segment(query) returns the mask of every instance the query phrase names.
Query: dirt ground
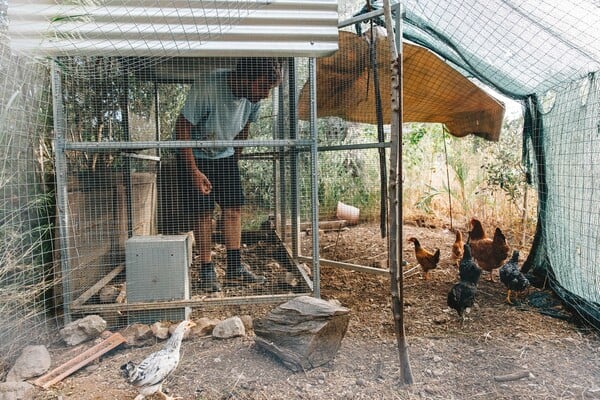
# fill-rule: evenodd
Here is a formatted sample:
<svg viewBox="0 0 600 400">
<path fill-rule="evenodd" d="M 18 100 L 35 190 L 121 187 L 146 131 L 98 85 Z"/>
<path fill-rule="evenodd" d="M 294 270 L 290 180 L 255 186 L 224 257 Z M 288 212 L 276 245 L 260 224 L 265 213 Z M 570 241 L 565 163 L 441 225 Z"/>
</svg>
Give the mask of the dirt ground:
<svg viewBox="0 0 600 400">
<path fill-rule="evenodd" d="M 600 338 L 597 332 L 577 323 L 560 305 L 549 307 L 558 318 L 530 305 L 526 297 L 517 307 L 504 303 L 505 291 L 501 283 L 488 281 L 485 274 L 480 281 L 477 304 L 462 327 L 454 311 L 446 307 L 446 294 L 456 280 L 456 269 L 450 264 L 449 253 L 454 237 L 447 229 L 407 225 L 403 237 L 417 236 L 425 248 L 441 247 L 442 260 L 429 281 L 424 281 L 415 259 L 412 245 L 405 244 L 404 257 L 409 263 L 405 268 L 405 316 L 411 368 L 415 384 L 403 386 L 392 316 L 388 276 L 322 266 L 321 293 L 323 299 L 336 299 L 351 310 L 351 318 L 347 334 L 334 361 L 324 366 L 300 373 L 291 372 L 279 362 L 258 349 L 250 332 L 246 337 L 226 340 L 194 337 L 183 342 L 180 366 L 163 386 L 169 394 L 187 399 L 535 399 L 600 399 Z M 129 360 L 139 361 L 163 345 L 159 343 L 151 347 L 118 349 L 104 356 L 97 362 L 75 373 L 50 389 L 37 393 L 35 400 L 70 399 L 84 400 L 133 399 L 137 393 L 119 374 L 119 366 Z M 386 239 L 381 239 L 378 224 L 361 224 L 349 229 L 322 233 L 320 239 L 322 257 L 369 266 L 386 266 Z M 256 318 L 263 315 L 276 305 L 229 307 L 222 312 L 210 316 L 250 315 Z M 55 362 L 70 358 L 65 348 L 58 344 L 50 349 Z M 549 294 L 535 288 L 529 295 Z M 512 374 L 529 373 L 519 379 L 511 379 Z M 311 237 L 303 238 L 303 247 L 310 245 Z M 521 251 L 521 261 L 528 255 Z"/>
</svg>

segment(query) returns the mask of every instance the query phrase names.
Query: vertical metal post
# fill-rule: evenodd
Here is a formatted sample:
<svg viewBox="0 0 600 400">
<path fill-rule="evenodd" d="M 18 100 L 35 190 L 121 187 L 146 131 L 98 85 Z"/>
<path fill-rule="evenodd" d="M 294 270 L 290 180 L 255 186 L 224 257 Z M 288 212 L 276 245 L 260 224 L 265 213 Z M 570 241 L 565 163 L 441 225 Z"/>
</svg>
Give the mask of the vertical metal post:
<svg viewBox="0 0 600 400">
<path fill-rule="evenodd" d="M 318 132 L 317 128 L 316 73 L 316 58 L 309 58 L 309 78 L 310 100 L 310 124 L 311 144 L 310 148 L 311 160 L 311 198 L 312 224 L 313 286 L 313 296 L 320 299 L 320 283 L 319 246 L 318 223 L 319 216 L 318 193 L 318 161 L 317 144 Z"/>
<path fill-rule="evenodd" d="M 290 178 L 291 192 L 290 199 L 291 205 L 292 255 L 295 260 L 300 254 L 300 243 L 299 238 L 300 234 L 299 207 L 299 192 L 300 188 L 298 176 L 298 160 L 299 150 L 297 146 L 292 147 L 290 162 Z M 289 134 L 291 140 L 298 140 L 297 117 L 296 88 L 296 66 L 294 58 L 288 58 L 288 82 L 289 92 L 288 101 L 289 107 L 288 111 L 289 115 Z"/>
<path fill-rule="evenodd" d="M 276 150 L 278 163 L 277 164 L 278 168 L 275 172 L 275 178 L 279 185 L 279 195 L 276 202 L 275 212 L 279 214 L 279 232 L 282 238 L 285 238 L 287 234 L 286 221 L 287 217 L 286 206 L 286 181 L 285 170 L 286 162 L 285 149 L 279 146 Z M 282 73 L 283 79 L 278 88 L 277 107 L 277 115 L 276 134 L 275 139 L 285 139 L 285 110 L 286 88 L 283 82 L 287 81 L 287 64 L 282 65 L 282 66 Z"/>
<path fill-rule="evenodd" d="M 155 135 L 155 139 L 158 143 L 161 139 L 160 134 L 161 127 L 160 120 L 160 97 L 158 89 L 158 85 L 155 80 L 153 83 L 155 108 L 155 128 L 156 132 Z M 161 149 L 160 147 L 156 149 L 156 154 L 159 158 L 161 155 Z"/>
<path fill-rule="evenodd" d="M 67 164 L 65 151 L 66 147 L 65 130 L 64 111 L 62 99 L 62 85 L 61 78 L 56 61 L 52 63 L 51 72 L 51 79 L 53 103 L 54 135 L 56 194 L 56 199 L 58 218 L 62 287 L 64 318 L 65 325 L 71 321 L 71 314 L 70 310 L 71 298 L 71 281 L 69 259 L 69 243 L 68 236 L 69 228 L 68 205 L 67 176 Z"/>
<path fill-rule="evenodd" d="M 158 84 L 156 80 L 154 80 L 153 85 L 154 92 L 155 112 L 155 140 L 160 143 L 161 137 L 161 131 L 160 114 L 161 110 L 160 103 L 160 96 L 158 88 Z M 156 174 L 155 178 L 157 195 L 160 196 L 160 189 L 159 185 L 162 174 L 162 151 L 160 147 L 156 149 L 156 156 L 159 158 L 157 163 Z M 153 220 L 153 225 L 157 230 L 158 226 L 158 222 L 159 214 L 161 214 L 160 207 L 158 207 L 157 213 L 154 213 Z M 160 200 L 157 201 L 160 203 Z"/>
<path fill-rule="evenodd" d="M 125 157 L 124 164 L 124 178 L 126 202 L 127 220 L 128 238 L 133 237 L 133 221 L 134 217 L 133 213 L 132 196 L 133 191 L 131 173 L 131 157 Z M 128 104 L 129 78 L 129 71 L 125 63 L 124 68 L 123 92 L 121 95 L 121 99 L 120 103 L 122 115 L 123 141 L 130 141 L 129 125 Z"/>
</svg>

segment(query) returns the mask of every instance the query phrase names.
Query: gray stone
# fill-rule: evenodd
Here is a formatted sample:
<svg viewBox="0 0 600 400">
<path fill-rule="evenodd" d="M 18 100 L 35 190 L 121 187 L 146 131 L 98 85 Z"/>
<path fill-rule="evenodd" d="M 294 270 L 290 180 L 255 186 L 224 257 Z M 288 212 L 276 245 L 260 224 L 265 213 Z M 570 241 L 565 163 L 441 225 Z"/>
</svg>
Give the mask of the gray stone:
<svg viewBox="0 0 600 400">
<path fill-rule="evenodd" d="M 121 333 L 126 340 L 126 347 L 140 347 L 155 344 L 157 340 L 151 328 L 147 325 L 139 323 L 134 323 L 121 331 Z"/>
<path fill-rule="evenodd" d="M 197 325 L 192 328 L 191 333 L 195 336 L 199 336 L 199 337 L 211 335 L 214 328 L 220 321 L 218 319 L 214 319 L 205 317 L 202 317 L 195 321 Z"/>
<path fill-rule="evenodd" d="M 34 386 L 26 382 L 2 382 L 0 385 L 0 400 L 28 400 L 33 398 L 35 391 Z"/>
<path fill-rule="evenodd" d="M 166 340 L 169 336 L 169 327 L 165 322 L 161 321 L 158 321 L 151 325 L 151 329 L 155 337 L 161 340 Z"/>
<path fill-rule="evenodd" d="M 245 335 L 245 329 L 244 325 L 242 321 L 238 316 L 234 316 L 227 319 L 218 323 L 214 328 L 212 332 L 212 336 L 216 338 L 223 339 L 231 338 Z"/>
<path fill-rule="evenodd" d="M 17 382 L 42 375 L 48 371 L 51 365 L 51 357 L 46 347 L 42 345 L 32 345 L 24 348 L 20 356 L 18 357 L 13 366 L 6 376 L 6 382 Z"/>
<path fill-rule="evenodd" d="M 331 302 L 307 296 L 300 296 L 276 307 L 265 318 L 259 319 L 254 322 L 255 341 L 258 346 L 271 353 L 290 369 L 294 371 L 308 370 L 325 364 L 333 360 L 347 331 L 349 320 L 349 309 L 343 307 L 336 302 Z"/>
<path fill-rule="evenodd" d="M 60 332 L 61 338 L 69 345 L 73 346 L 98 337 L 105 330 L 107 325 L 106 321 L 97 315 L 91 315 L 72 322 L 66 325 Z"/>
</svg>

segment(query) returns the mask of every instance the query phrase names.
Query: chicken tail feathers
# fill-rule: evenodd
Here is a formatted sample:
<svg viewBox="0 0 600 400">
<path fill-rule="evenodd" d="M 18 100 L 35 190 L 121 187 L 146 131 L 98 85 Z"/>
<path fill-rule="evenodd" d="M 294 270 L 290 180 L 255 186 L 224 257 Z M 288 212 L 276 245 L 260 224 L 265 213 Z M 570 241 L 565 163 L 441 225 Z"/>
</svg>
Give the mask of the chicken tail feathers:
<svg viewBox="0 0 600 400">
<path fill-rule="evenodd" d="M 132 362 L 130 361 L 120 366 L 121 373 L 125 378 L 130 379 L 134 376 L 137 369 L 137 366 Z"/>
<path fill-rule="evenodd" d="M 506 238 L 501 229 L 497 227 L 494 234 L 493 241 L 495 243 L 499 243 L 501 244 L 506 242 Z"/>
<path fill-rule="evenodd" d="M 438 248 L 434 254 L 434 262 L 437 264 L 439 262 L 440 258 L 440 249 Z"/>
</svg>

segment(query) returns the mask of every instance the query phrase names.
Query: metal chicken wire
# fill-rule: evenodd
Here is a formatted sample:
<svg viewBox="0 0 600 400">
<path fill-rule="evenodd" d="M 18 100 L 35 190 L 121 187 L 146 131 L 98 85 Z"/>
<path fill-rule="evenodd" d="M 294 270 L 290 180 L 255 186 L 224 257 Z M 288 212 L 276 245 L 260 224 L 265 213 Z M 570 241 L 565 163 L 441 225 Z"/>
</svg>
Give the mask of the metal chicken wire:
<svg viewBox="0 0 600 400">
<path fill-rule="evenodd" d="M 86 276 L 83 287 L 72 288 L 71 279 L 63 279 L 62 294 L 66 319 L 77 313 L 120 314 L 120 319 L 110 321 L 117 326 L 128 312 L 156 314 L 155 310 L 171 310 L 186 307 L 198 308 L 213 305 L 278 302 L 306 293 L 320 297 L 320 264 L 378 274 L 389 274 L 389 270 L 319 258 L 319 235 L 312 234 L 311 254 L 301 255 L 300 221 L 309 218 L 312 232 L 318 232 L 319 213 L 317 183 L 317 151 L 382 150 L 390 146 L 383 138 L 373 143 L 353 143 L 337 146 L 317 146 L 315 59 L 284 59 L 283 68 L 284 80 L 273 97 L 271 122 L 272 137 L 267 139 L 238 141 L 173 141 L 164 138 L 165 123 L 160 116 L 165 112 L 159 107 L 164 91 L 160 85 L 190 85 L 194 75 L 215 68 L 227 68 L 233 64 L 233 58 L 178 58 L 154 60 L 150 58 L 98 57 L 89 56 L 58 59 L 52 72 L 55 113 L 58 185 L 60 189 L 58 195 L 61 248 L 61 276 L 66 277 Z M 270 253 L 270 265 L 279 263 L 281 270 L 278 278 L 266 277 L 272 284 L 263 289 L 237 290 L 225 287 L 223 297 L 205 296 L 192 290 L 190 299 L 180 299 L 167 302 L 116 303 L 104 304 L 98 300 L 100 289 L 111 281 L 125 293 L 124 277 L 123 242 L 135 235 L 151 235 L 157 233 L 176 234 L 190 231 L 183 217 L 174 216 L 159 203 L 170 193 L 160 189 L 161 182 L 169 179 L 165 164 L 173 150 L 186 147 L 207 148 L 234 145 L 254 150 L 243 158 L 249 163 L 271 165 L 265 176 L 272 176 L 272 202 L 257 231 L 242 231 L 242 241 L 246 247 L 244 255 Z M 118 217 L 108 220 L 112 227 L 96 229 L 95 243 L 103 243 L 107 254 L 97 265 L 100 272 L 91 280 L 89 270 L 82 274 L 82 263 L 73 251 L 77 233 L 72 231 L 67 177 L 79 170 L 77 162 L 71 162 L 78 156 L 95 164 L 102 159 L 119 164 L 121 174 L 115 179 L 96 174 L 95 178 L 85 178 L 98 187 L 112 181 L 116 194 L 103 202 L 94 202 L 93 209 L 106 208 L 105 204 L 116 204 L 106 212 Z M 77 140 L 77 135 L 68 136 L 69 123 L 69 106 L 63 102 L 69 92 L 74 97 L 75 90 L 64 83 L 73 77 L 92 82 L 96 79 L 112 79 L 110 85 L 101 85 L 104 91 L 113 95 L 113 109 L 104 111 L 114 117 L 112 129 L 120 132 L 120 141 L 114 137 L 95 137 L 91 140 Z M 130 124 L 130 103 L 148 101 L 148 97 L 154 101 L 154 135 L 138 135 Z M 303 117 L 309 124 L 307 137 L 300 137 L 297 116 L 298 83 L 297 72 L 299 62 L 304 62 L 304 90 L 309 94 L 307 104 L 303 105 Z M 153 208 L 139 199 L 152 198 L 143 194 L 153 190 L 152 185 L 158 186 L 156 220 L 145 223 L 139 220 L 139 208 Z M 219 218 L 215 215 L 215 243 L 214 258 L 221 264 L 224 258 L 219 229 Z M 382 9 L 340 23 L 340 29 L 382 15 Z M 126 95 L 140 81 L 149 85 L 142 100 Z M 191 282 L 197 277 L 194 266 L 190 265 Z M 309 187 L 300 187 L 307 181 L 299 176 L 309 176 Z M 263 248 L 266 243 L 276 248 L 267 251 Z M 218 279 L 223 276 L 222 270 L 217 269 Z M 104 231 L 115 229 L 117 235 Z M 382 185 L 387 185 L 385 172 Z"/>
<path fill-rule="evenodd" d="M 318 208 L 316 197 L 316 144 L 314 130 L 309 130 L 309 137 L 298 137 L 295 120 L 296 59 L 283 59 L 283 83 L 276 89 L 265 117 L 258 121 L 272 136 L 268 139 L 238 141 L 170 141 L 171 129 L 161 116 L 177 111 L 176 103 L 191 81 L 188 77 L 157 74 L 157 63 L 145 63 L 149 68 L 141 69 L 139 59 L 92 57 L 56 59 L 52 73 L 54 103 L 58 222 L 59 228 L 61 290 L 66 321 L 78 314 L 100 313 L 114 325 L 124 325 L 127 313 L 147 314 L 154 318 L 172 315 L 169 310 L 221 305 L 280 302 L 302 294 L 319 295 L 318 250 L 312 254 L 312 270 L 303 269 L 299 261 L 299 207 L 306 209 L 313 224 L 317 224 Z M 241 163 L 252 165 L 247 169 L 263 171 L 261 178 L 272 197 L 251 204 L 254 227 L 242 231 L 242 259 L 261 264 L 257 270 L 263 274 L 269 266 L 272 270 L 265 285 L 224 286 L 222 296 L 210 296 L 191 287 L 191 296 L 170 301 L 143 301 L 129 304 L 126 300 L 125 243 L 138 235 L 181 234 L 190 230 L 184 218 L 169 215 L 173 211 L 162 204 L 169 196 L 169 164 L 174 150 L 181 148 L 208 148 L 232 145 L 247 149 Z M 203 66 L 209 69 L 229 64 L 231 59 L 204 58 L 163 60 L 174 72 Z M 220 267 L 224 258 L 218 218 L 215 214 L 213 261 Z M 95 63 L 97 76 L 76 73 L 83 64 L 89 72 L 89 63 Z M 308 188 L 299 188 L 299 174 L 310 177 Z M 198 279 L 193 255 L 190 265 L 190 281 Z M 103 297 L 106 287 L 113 287 L 114 299 Z M 313 60 L 305 60 L 309 75 L 314 75 Z M 318 235 L 313 235 L 313 248 L 318 249 Z M 222 278 L 223 268 L 217 268 L 218 277 Z"/>
</svg>

